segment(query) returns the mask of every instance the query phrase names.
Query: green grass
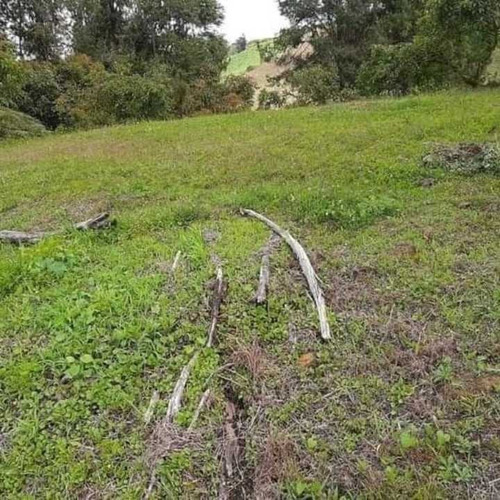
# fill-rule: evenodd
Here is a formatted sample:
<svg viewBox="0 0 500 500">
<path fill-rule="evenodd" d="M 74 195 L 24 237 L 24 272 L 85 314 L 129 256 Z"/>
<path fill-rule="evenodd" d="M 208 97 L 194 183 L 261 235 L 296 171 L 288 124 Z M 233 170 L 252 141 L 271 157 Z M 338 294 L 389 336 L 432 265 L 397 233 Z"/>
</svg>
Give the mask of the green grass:
<svg viewBox="0 0 500 500">
<path fill-rule="evenodd" d="M 46 131 L 43 125 L 38 121 L 25 114 L 8 109 L 0 107 L 0 141 L 5 139 L 16 138 L 27 138 L 29 137 L 43 135 Z"/>
<path fill-rule="evenodd" d="M 433 142 L 488 141 L 498 144 L 500 125 L 500 90 L 349 103 L 325 107 L 195 118 L 166 123 L 146 123 L 6 143 L 0 146 L 0 229 L 65 229 L 64 233 L 30 247 L 0 246 L 0 490 L 6 498 L 142 498 L 151 477 L 151 456 L 160 453 L 150 433 L 166 412 L 166 401 L 181 370 L 199 345 L 203 351 L 190 379 L 178 426 L 186 426 L 207 383 L 215 398 L 200 420 L 201 446 L 190 446 L 167 455 L 158 465 L 156 498 L 215 498 L 219 487 L 219 442 L 228 385 L 244 407 L 244 428 L 249 425 L 242 467 L 247 487 L 269 499 L 281 494 L 287 498 L 477 498 L 497 495 L 500 442 L 497 431 L 500 414 L 499 302 L 500 178 L 483 174 L 472 177 L 422 168 L 420 159 Z M 273 258 L 269 308 L 260 309 L 249 303 L 257 284 L 260 260 L 258 251 L 270 235 L 261 223 L 240 217 L 240 206 L 261 211 L 291 231 L 306 246 L 324 286 L 334 337 L 330 343 L 320 343 L 316 315 L 293 257 L 284 244 Z M 217 349 L 202 348 L 210 318 L 210 281 L 214 274 L 213 252 L 221 258 L 230 289 L 222 309 Z M 118 222 L 117 227 L 97 233 L 77 233 L 70 224 L 109 208 Z M 162 394 L 150 427 L 143 424 L 143 416 L 154 389 Z M 168 270 L 178 250 L 184 255 L 175 276 Z M 217 231 L 220 239 L 208 245 L 202 236 L 205 230 Z M 420 187 L 421 179 L 434 177 L 433 187 Z M 302 362 L 304 354 L 313 355 L 313 364 Z M 297 344 L 289 343 L 290 330 L 297 336 Z"/>
<path fill-rule="evenodd" d="M 256 42 L 250 42 L 244 51 L 231 55 L 229 61 L 225 74 L 230 75 L 234 75 L 236 76 L 245 74 L 250 67 L 258 67 L 261 63 L 261 57 Z"/>
</svg>

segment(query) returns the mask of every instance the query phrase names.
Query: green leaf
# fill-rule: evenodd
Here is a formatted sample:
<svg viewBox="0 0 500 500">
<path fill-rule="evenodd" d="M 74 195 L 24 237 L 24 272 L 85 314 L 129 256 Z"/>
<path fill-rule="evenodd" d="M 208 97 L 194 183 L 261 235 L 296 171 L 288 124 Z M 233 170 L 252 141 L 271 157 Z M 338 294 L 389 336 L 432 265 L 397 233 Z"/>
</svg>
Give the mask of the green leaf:
<svg viewBox="0 0 500 500">
<path fill-rule="evenodd" d="M 93 362 L 94 361 L 93 357 L 89 354 L 85 354 L 80 357 L 80 361 L 85 364 L 89 364 Z"/>
</svg>

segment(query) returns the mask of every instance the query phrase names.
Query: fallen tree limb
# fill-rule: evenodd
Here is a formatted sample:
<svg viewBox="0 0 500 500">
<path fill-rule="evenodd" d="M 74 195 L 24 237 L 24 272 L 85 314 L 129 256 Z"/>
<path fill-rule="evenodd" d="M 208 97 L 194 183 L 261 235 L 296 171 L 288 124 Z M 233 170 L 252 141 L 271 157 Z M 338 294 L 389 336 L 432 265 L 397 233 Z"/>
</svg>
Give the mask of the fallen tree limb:
<svg viewBox="0 0 500 500">
<path fill-rule="evenodd" d="M 102 213 L 95 217 L 79 223 L 75 225 L 75 229 L 84 231 L 92 229 L 99 229 L 108 227 L 112 225 L 112 221 L 109 220 L 110 214 L 108 213 Z"/>
<path fill-rule="evenodd" d="M 5 230 L 0 232 L 0 242 L 4 242 L 16 244 L 33 244 L 38 242 L 43 238 L 59 234 L 63 231 L 44 232 L 36 231 L 38 232 L 29 233 Z M 93 229 L 102 229 L 111 226 L 112 223 L 109 219 L 109 213 L 102 213 L 96 217 L 79 223 L 74 225 L 74 228 L 78 230 L 85 231 Z"/>
<path fill-rule="evenodd" d="M 225 291 L 225 285 L 223 275 L 222 267 L 219 266 L 217 269 L 216 280 L 214 289 L 214 293 L 212 301 L 212 306 L 211 321 L 208 333 L 207 347 L 213 347 L 220 311 L 221 305 L 224 297 Z"/>
<path fill-rule="evenodd" d="M 258 305 L 266 304 L 270 280 L 270 256 L 279 242 L 277 235 L 273 233 L 268 243 L 263 248 L 261 252 L 262 256 L 258 288 L 253 301 Z"/>
<path fill-rule="evenodd" d="M 288 231 L 284 230 L 272 221 L 260 214 L 252 210 L 242 209 L 242 214 L 258 219 L 265 224 L 288 243 L 297 258 L 307 282 L 318 312 L 321 334 L 322 338 L 326 340 L 332 339 L 326 311 L 326 306 L 321 288 L 320 288 L 317 277 L 309 258 L 303 247 L 291 235 Z"/>
<path fill-rule="evenodd" d="M 184 367 L 178 380 L 168 404 L 167 413 L 165 417 L 165 422 L 172 423 L 174 419 L 177 415 L 180 410 L 183 395 L 191 370 L 195 363 L 198 357 L 199 352 L 195 352 L 188 364 Z"/>
<path fill-rule="evenodd" d="M 210 388 L 209 390 L 208 388 L 204 393 L 194 414 L 192 420 L 188 429 L 190 431 L 194 429 L 201 414 L 211 394 Z"/>
<path fill-rule="evenodd" d="M 6 230 L 4 231 L 0 231 L 0 241 L 19 245 L 24 244 L 31 244 L 39 242 L 43 238 L 49 234 L 47 233 L 27 233 L 15 231 L 10 231 Z"/>
</svg>

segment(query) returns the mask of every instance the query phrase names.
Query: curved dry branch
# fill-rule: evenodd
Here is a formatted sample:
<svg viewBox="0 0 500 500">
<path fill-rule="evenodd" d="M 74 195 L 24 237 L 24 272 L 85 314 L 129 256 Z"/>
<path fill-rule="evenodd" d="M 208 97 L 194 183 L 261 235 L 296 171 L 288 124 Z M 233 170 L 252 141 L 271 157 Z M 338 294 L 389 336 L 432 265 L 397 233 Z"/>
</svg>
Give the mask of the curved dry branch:
<svg viewBox="0 0 500 500">
<path fill-rule="evenodd" d="M 242 209 L 243 214 L 257 219 L 261 221 L 282 238 L 286 241 L 299 261 L 300 266 L 309 286 L 310 291 L 313 297 L 318 313 L 320 325 L 321 335 L 323 339 L 327 340 L 331 339 L 331 334 L 327 316 L 326 306 L 321 288 L 320 288 L 317 277 L 309 258 L 303 247 L 295 239 L 288 231 L 284 230 L 272 221 L 264 216 L 252 210 L 246 209 Z"/>
</svg>

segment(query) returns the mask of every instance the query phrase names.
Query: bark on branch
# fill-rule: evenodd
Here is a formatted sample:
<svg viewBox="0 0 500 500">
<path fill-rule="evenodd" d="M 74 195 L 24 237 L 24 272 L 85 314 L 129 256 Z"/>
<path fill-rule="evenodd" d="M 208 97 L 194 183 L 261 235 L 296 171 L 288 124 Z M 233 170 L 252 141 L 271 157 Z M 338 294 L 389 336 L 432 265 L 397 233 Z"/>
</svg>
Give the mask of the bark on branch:
<svg viewBox="0 0 500 500">
<path fill-rule="evenodd" d="M 309 258 L 304 249 L 290 233 L 280 227 L 272 221 L 264 216 L 252 210 L 246 209 L 242 209 L 242 214 L 258 219 L 265 224 L 272 230 L 287 242 L 298 260 L 304 275 L 306 279 L 318 313 L 320 325 L 321 335 L 323 339 L 327 340 L 331 339 L 331 333 L 327 317 L 326 306 L 321 288 L 320 288 L 317 277 Z"/>
<path fill-rule="evenodd" d="M 10 243 L 19 245 L 24 244 L 33 244 L 39 242 L 41 239 L 61 233 L 63 231 L 44 232 L 38 231 L 30 233 L 15 231 L 3 230 L 5 231 L 0 231 L 0 242 Z M 93 229 L 100 229 L 108 227 L 112 225 L 112 221 L 109 220 L 109 213 L 103 213 L 98 216 L 85 221 L 75 224 L 74 228 L 78 230 L 85 231 Z"/>
</svg>

